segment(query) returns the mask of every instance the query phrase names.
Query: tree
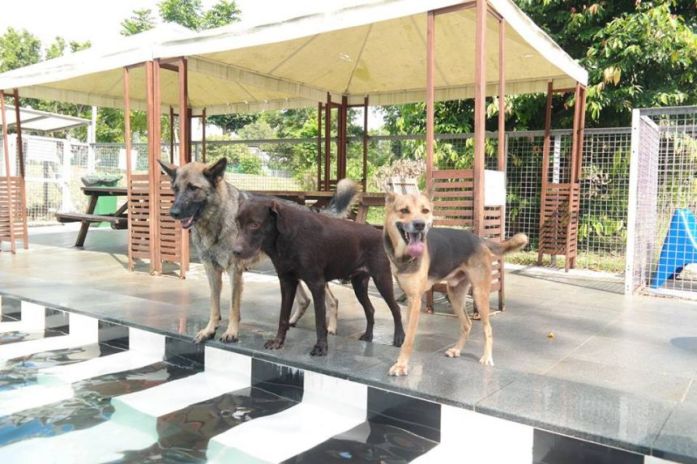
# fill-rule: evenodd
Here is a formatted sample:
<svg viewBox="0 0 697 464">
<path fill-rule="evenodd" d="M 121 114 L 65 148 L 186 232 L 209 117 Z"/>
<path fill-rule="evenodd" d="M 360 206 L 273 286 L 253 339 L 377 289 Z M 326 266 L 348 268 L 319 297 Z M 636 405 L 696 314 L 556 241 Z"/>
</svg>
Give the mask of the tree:
<svg viewBox="0 0 697 464">
<path fill-rule="evenodd" d="M 140 33 L 154 28 L 155 24 L 155 19 L 153 18 L 151 9 L 136 9 L 129 18 L 124 19 L 121 23 L 122 30 L 120 31 L 121 35 L 128 36 Z"/>
<path fill-rule="evenodd" d="M 176 23 L 193 30 L 199 30 L 201 24 L 202 8 L 202 4 L 201 0 L 162 0 L 158 5 L 160 16 L 164 22 Z"/>
<path fill-rule="evenodd" d="M 0 72 L 3 72 L 30 65 L 41 61 L 41 42 L 37 37 L 25 30 L 19 31 L 9 26 L 8 28 L 0 38 Z"/>
<path fill-rule="evenodd" d="M 203 15 L 201 19 L 201 29 L 209 29 L 224 26 L 240 20 L 241 13 L 234 0 L 220 0 L 207 11 Z"/>
</svg>

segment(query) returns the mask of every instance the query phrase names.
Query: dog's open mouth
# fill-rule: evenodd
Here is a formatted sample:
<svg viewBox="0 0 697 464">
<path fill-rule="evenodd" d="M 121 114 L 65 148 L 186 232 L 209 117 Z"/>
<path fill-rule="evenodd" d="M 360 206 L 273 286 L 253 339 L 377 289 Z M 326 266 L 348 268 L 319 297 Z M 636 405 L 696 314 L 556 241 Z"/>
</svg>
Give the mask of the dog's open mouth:
<svg viewBox="0 0 697 464">
<path fill-rule="evenodd" d="M 425 245 L 424 241 L 425 235 L 425 231 L 411 232 L 407 232 L 403 223 L 397 223 L 397 227 L 403 239 L 407 245 L 406 252 L 409 256 L 416 258 L 420 257 L 423 253 L 425 249 Z"/>
<path fill-rule="evenodd" d="M 195 221 L 195 216 L 191 216 L 191 217 L 181 219 L 181 224 L 184 229 L 190 229 L 193 225 Z"/>
</svg>

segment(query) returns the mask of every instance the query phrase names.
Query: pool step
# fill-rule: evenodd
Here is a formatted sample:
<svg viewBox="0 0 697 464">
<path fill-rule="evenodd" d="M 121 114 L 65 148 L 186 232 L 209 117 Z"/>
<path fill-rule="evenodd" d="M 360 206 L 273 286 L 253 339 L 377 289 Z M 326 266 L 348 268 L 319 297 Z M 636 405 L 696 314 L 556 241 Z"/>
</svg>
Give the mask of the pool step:
<svg viewBox="0 0 697 464">
<path fill-rule="evenodd" d="M 276 414 L 253 420 L 212 438 L 209 443 L 207 454 L 208 462 L 214 463 L 233 462 L 281 462 L 360 424 L 366 420 L 367 386 L 307 371 L 304 374 L 304 388 L 303 401 L 298 405 Z"/>
<path fill-rule="evenodd" d="M 182 379 L 169 382 L 138 392 L 113 398 L 114 413 L 111 420 L 135 428 L 157 439 L 157 421 L 159 417 L 182 409 L 190 405 L 237 390 L 251 386 L 251 358 L 227 351 L 206 347 L 205 352 L 205 371 Z"/>
<path fill-rule="evenodd" d="M 27 341 L 4 345 L 0 351 L 0 368 L 3 368 L 9 360 L 46 351 L 70 348 L 94 343 L 98 343 L 98 320 L 90 317 L 72 313 L 70 316 L 70 334 Z"/>
</svg>

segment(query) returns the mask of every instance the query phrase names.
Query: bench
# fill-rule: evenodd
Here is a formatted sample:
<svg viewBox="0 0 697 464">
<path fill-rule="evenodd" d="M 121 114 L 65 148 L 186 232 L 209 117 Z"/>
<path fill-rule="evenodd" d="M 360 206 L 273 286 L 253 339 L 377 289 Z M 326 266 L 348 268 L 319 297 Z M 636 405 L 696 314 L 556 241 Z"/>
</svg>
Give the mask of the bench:
<svg viewBox="0 0 697 464">
<path fill-rule="evenodd" d="M 127 228 L 127 218 L 123 216 L 115 216 L 80 213 L 74 212 L 76 213 L 56 213 L 56 219 L 61 223 L 83 222 L 92 223 L 109 222 L 113 229 L 123 229 Z"/>
</svg>

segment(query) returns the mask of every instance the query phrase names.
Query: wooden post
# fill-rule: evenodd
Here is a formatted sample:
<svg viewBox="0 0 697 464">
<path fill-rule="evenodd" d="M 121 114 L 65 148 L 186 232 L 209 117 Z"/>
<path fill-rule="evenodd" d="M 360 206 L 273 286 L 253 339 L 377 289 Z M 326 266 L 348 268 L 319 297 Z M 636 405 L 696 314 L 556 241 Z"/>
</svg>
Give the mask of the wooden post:
<svg viewBox="0 0 697 464">
<path fill-rule="evenodd" d="M 364 116 L 363 139 L 363 159 L 362 168 L 363 175 L 362 180 L 363 188 L 363 192 L 367 192 L 367 167 L 368 145 L 368 120 L 369 100 L 368 96 L 364 96 Z"/>
<path fill-rule="evenodd" d="M 159 183 L 160 179 L 158 163 L 160 156 L 160 129 L 159 64 L 149 60 L 146 64 L 146 74 L 148 97 L 148 109 L 147 113 L 148 125 L 148 139 L 149 155 L 148 159 L 149 191 L 149 209 L 150 267 L 151 273 L 155 275 L 161 273 L 160 250 L 160 212 Z"/>
<path fill-rule="evenodd" d="M 542 171 L 541 178 L 541 189 L 540 212 L 540 234 L 538 254 L 538 265 L 542 264 L 543 254 L 543 244 L 542 235 L 545 219 L 545 205 L 548 186 L 549 168 L 549 158 L 551 142 L 551 128 L 553 89 L 553 83 L 549 80 L 547 88 L 547 92 L 543 148 Z"/>
<path fill-rule="evenodd" d="M 485 54 L 486 48 L 486 32 L 487 4 L 486 0 L 476 0 L 476 24 L 475 47 L 475 107 L 474 130 L 474 145 L 475 151 L 473 173 L 474 181 L 473 204 L 473 229 L 476 234 L 483 235 L 484 231 L 484 180 L 486 135 L 485 131 L 486 113 L 486 58 Z"/>
<path fill-rule="evenodd" d="M 13 91 L 14 100 L 15 118 L 16 140 L 18 161 L 18 167 L 21 199 L 20 204 L 24 211 L 21 216 L 23 219 L 23 245 L 24 249 L 29 249 L 28 229 L 26 209 L 26 194 L 25 171 L 24 149 L 23 148 L 21 121 L 19 93 L 16 87 Z"/>
<path fill-rule="evenodd" d="M 16 253 L 15 229 L 14 224 L 14 205 L 12 183 L 9 146 L 7 126 L 5 107 L 5 95 L 4 90 L 0 90 L 0 111 L 2 115 L 2 138 L 4 158 L 7 196 L 8 214 L 8 222 L 11 253 Z"/>
<path fill-rule="evenodd" d="M 174 111 L 171 105 L 169 108 L 169 127 L 170 149 L 170 163 L 174 163 Z"/>
<path fill-rule="evenodd" d="M 580 177 L 582 176 L 582 163 L 584 140 L 585 124 L 586 102 L 586 88 L 583 86 L 579 86 L 580 97 L 579 108 L 578 140 L 577 145 L 577 165 L 576 170 L 577 178 L 577 182 L 580 181 Z"/>
<path fill-rule="evenodd" d="M 426 55 L 426 185 L 428 190 L 431 187 L 434 155 L 434 101 L 435 97 L 434 86 L 435 58 L 435 12 L 429 11 L 427 17 L 427 32 Z"/>
<path fill-rule="evenodd" d="M 577 159 L 578 155 L 578 140 L 579 132 L 580 110 L 580 84 L 577 83 L 575 88 L 574 99 L 574 117 L 573 121 L 572 144 L 569 182 L 572 184 L 578 182 L 578 172 L 577 174 L 578 163 Z"/>
<path fill-rule="evenodd" d="M 202 145 L 201 149 L 202 153 L 202 157 L 204 164 L 206 161 L 206 129 L 207 119 L 206 108 L 203 108 L 202 113 L 201 119 L 202 129 Z M 188 92 L 188 87 L 187 90 Z"/>
<path fill-rule="evenodd" d="M 504 19 L 499 22 L 499 104 L 498 127 L 498 152 L 497 167 L 499 171 L 506 171 L 507 160 L 506 159 L 506 145 L 505 122 L 505 113 L 506 109 L 505 100 L 505 35 L 506 24 Z"/>
<path fill-rule="evenodd" d="M 132 207 L 132 200 L 131 196 L 132 190 L 131 186 L 132 168 L 132 155 L 131 151 L 132 147 L 131 136 L 132 138 L 131 129 L 130 98 L 129 73 L 128 67 L 124 67 L 123 80 L 124 110 L 124 128 L 125 132 L 124 136 L 126 153 L 126 167 L 127 189 L 127 199 L 129 207 Z M 133 229 L 132 224 L 132 215 L 127 213 L 128 239 L 128 268 L 131 272 L 134 267 L 132 240 Z"/>
<path fill-rule="evenodd" d="M 325 165 L 324 167 L 325 171 L 324 186 L 323 190 L 328 191 L 330 190 L 329 184 L 330 176 L 330 168 L 331 146 L 331 96 L 328 92 L 327 97 L 327 102 L 325 106 Z"/>
<path fill-rule="evenodd" d="M 322 103 L 318 101 L 317 116 L 317 185 L 317 191 L 322 189 L 322 125 Z"/>
<path fill-rule="evenodd" d="M 182 57 L 178 63 L 179 91 L 179 109 L 180 115 L 187 115 L 188 103 L 188 88 L 187 59 Z M 183 124 L 180 116 L 180 123 L 179 127 L 180 133 L 180 156 L 179 162 L 182 166 L 191 160 L 188 142 L 191 136 L 189 124 Z M 180 262 L 180 277 L 184 278 L 189 267 L 189 235 L 188 230 L 181 228 Z"/>
</svg>

